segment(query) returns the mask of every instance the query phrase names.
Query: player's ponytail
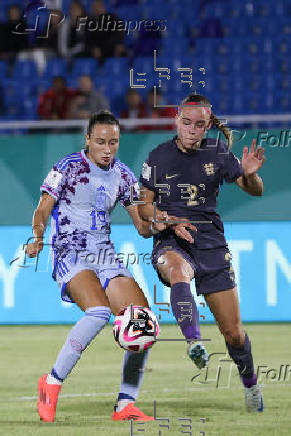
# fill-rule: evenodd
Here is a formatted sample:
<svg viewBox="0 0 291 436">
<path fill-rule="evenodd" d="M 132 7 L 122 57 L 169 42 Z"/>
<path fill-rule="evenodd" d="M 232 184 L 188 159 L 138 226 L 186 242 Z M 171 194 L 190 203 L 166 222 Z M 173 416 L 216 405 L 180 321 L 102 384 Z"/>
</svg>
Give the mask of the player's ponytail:
<svg viewBox="0 0 291 436">
<path fill-rule="evenodd" d="M 233 138 L 232 131 L 222 123 L 219 120 L 215 115 L 212 110 L 211 111 L 211 120 L 216 128 L 221 131 L 227 140 L 229 150 L 232 146 L 233 142 Z M 211 104 L 209 100 L 205 97 L 204 96 L 193 93 L 192 93 L 184 99 L 181 103 L 180 107 L 179 108 L 179 113 L 180 111 L 182 106 L 187 104 L 192 103 L 199 105 L 208 107 L 211 109 Z"/>
</svg>

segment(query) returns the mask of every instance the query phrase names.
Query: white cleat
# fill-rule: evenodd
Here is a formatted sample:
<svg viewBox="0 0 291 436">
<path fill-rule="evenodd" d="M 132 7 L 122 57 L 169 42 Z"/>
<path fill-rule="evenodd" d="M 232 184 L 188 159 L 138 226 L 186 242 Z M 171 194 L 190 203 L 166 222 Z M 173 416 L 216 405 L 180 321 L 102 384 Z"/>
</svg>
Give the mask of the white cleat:
<svg viewBox="0 0 291 436">
<path fill-rule="evenodd" d="M 249 388 L 245 387 L 245 402 L 246 408 L 248 412 L 262 412 L 263 410 L 263 399 L 261 387 L 261 386 L 257 384 Z"/>
</svg>

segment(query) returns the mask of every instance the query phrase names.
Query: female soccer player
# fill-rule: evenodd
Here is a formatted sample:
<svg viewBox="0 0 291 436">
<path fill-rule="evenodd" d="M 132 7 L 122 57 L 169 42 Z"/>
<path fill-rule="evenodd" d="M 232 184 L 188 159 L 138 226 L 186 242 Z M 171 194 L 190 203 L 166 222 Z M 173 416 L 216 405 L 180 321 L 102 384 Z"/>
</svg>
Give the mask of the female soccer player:
<svg viewBox="0 0 291 436">
<path fill-rule="evenodd" d="M 51 241 L 53 250 L 53 277 L 60 286 L 62 299 L 76 303 L 85 314 L 70 331 L 50 374 L 46 374 L 39 379 L 38 388 L 39 395 L 37 407 L 40 418 L 44 421 L 50 422 L 54 421 L 58 396 L 62 384 L 77 362 L 88 345 L 104 327 L 109 320 L 111 312 L 115 314 L 128 305 L 149 306 L 145 296 L 129 272 L 117 258 L 113 245 L 110 240 L 110 214 L 118 200 L 126 208 L 138 232 L 146 238 L 152 235 L 149 224 L 139 217 L 137 206 L 130 203 L 138 198 L 138 184 L 134 175 L 126 165 L 114 158 L 119 146 L 120 129 L 118 120 L 107 110 L 91 116 L 86 139 L 86 149 L 69 155 L 59 161 L 50 172 L 41 187 L 42 195 L 33 217 L 34 242 L 27 246 L 27 255 L 34 257 L 42 250 L 44 233 L 49 215 L 52 215 Z M 118 401 L 112 416 L 112 420 L 125 420 L 132 419 L 145 421 L 153 419 L 134 406 L 142 380 L 144 367 L 148 356 L 148 351 L 139 354 L 126 351 L 123 362 L 122 379 Z"/>
<path fill-rule="evenodd" d="M 257 174 L 265 159 L 263 148 L 256 148 L 254 140 L 250 150 L 245 146 L 241 163 L 230 150 L 232 143 L 232 138 L 230 130 L 222 125 L 212 112 L 210 102 L 203 96 L 191 94 L 181 104 L 176 118 L 177 134 L 173 139 L 156 147 L 150 154 L 144 165 L 140 180 L 143 186 L 142 192 L 144 204 L 139 206 L 142 218 L 149 220 L 154 214 L 154 209 L 183 218 L 179 224 L 164 223 L 164 229 L 154 236 L 153 263 L 162 282 L 171 288 L 171 306 L 178 323 L 186 339 L 191 341 L 193 333 L 189 326 L 189 318 L 185 317 L 185 306 L 192 307 L 192 318 L 197 318 L 196 306 L 190 291 L 190 282 L 195 277 L 197 295 L 203 294 L 225 340 L 229 354 L 236 364 L 245 388 L 245 398 L 247 411 L 263 411 L 262 390 L 257 383 L 251 350 L 251 343 L 241 324 L 238 299 L 233 272 L 230 261 L 231 256 L 226 243 L 222 221 L 216 211 L 216 199 L 223 181 L 234 182 L 243 190 L 254 196 L 261 196 L 263 192 L 263 182 Z M 228 146 L 220 140 L 203 138 L 213 124 L 222 131 L 228 142 Z M 183 222 L 184 217 L 192 223 Z M 158 262 L 162 255 L 163 262 Z"/>
</svg>

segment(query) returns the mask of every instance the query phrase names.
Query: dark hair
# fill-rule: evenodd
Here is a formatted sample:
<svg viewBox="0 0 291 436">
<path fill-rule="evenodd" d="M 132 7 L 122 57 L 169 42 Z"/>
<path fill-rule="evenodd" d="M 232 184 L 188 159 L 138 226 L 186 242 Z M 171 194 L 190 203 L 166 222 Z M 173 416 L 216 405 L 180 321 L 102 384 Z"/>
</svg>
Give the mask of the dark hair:
<svg viewBox="0 0 291 436">
<path fill-rule="evenodd" d="M 179 109 L 179 113 L 181 111 L 181 107 L 186 104 L 191 102 L 200 104 L 201 106 L 205 106 L 210 108 L 211 110 L 211 120 L 217 129 L 219 129 L 223 134 L 227 140 L 228 145 L 228 149 L 232 147 L 233 140 L 233 136 L 231 130 L 219 121 L 220 120 L 216 117 L 211 108 L 212 107 L 210 101 L 204 96 L 198 94 L 192 93 L 185 98 L 183 100 L 180 105 Z"/>
<path fill-rule="evenodd" d="M 93 128 L 96 124 L 102 124 L 117 125 L 120 129 L 120 125 L 118 120 L 110 111 L 106 110 L 102 110 L 98 112 L 91 114 L 87 131 L 88 136 L 90 136 L 92 132 Z"/>
</svg>

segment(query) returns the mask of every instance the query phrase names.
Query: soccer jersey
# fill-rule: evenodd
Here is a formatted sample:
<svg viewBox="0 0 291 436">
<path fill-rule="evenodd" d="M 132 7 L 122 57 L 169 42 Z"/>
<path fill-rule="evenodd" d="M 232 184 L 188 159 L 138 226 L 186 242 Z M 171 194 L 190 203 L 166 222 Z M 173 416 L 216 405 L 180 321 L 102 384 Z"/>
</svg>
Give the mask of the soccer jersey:
<svg viewBox="0 0 291 436">
<path fill-rule="evenodd" d="M 224 142 L 213 139 L 203 139 L 200 148 L 189 153 L 181 152 L 176 143 L 177 136 L 172 139 L 160 145 L 150 152 L 148 159 L 144 164 L 140 181 L 143 185 L 155 193 L 155 200 L 157 208 L 175 216 L 188 218 L 198 228 L 198 232 L 193 234 L 196 246 L 200 248 L 210 248 L 225 245 L 224 231 L 222 222 L 216 211 L 218 193 L 223 182 L 233 182 L 243 174 L 241 163 L 227 147 Z"/>
<path fill-rule="evenodd" d="M 71 154 L 62 159 L 52 168 L 41 187 L 41 191 L 49 193 L 56 201 L 52 214 L 51 233 L 51 242 L 55 248 L 86 250 L 96 250 L 97 244 L 109 241 L 110 229 L 110 214 L 118 201 L 125 207 L 131 204 L 131 202 L 138 199 L 138 183 L 132 171 L 123 163 L 115 159 L 107 170 L 100 168 L 88 159 L 84 149 L 80 152 Z"/>
</svg>

